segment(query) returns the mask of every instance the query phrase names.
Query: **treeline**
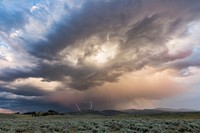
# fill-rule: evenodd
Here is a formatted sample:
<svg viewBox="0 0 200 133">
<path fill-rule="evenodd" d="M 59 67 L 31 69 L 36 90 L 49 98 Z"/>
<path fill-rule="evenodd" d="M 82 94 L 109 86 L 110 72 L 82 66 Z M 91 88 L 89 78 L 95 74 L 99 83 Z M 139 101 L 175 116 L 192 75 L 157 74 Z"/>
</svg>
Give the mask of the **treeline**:
<svg viewBox="0 0 200 133">
<path fill-rule="evenodd" d="M 47 112 L 40 112 L 42 111 L 38 112 L 33 111 L 35 112 L 26 112 L 22 114 L 24 115 L 32 115 L 33 117 L 42 116 L 55 115 L 64 115 L 64 113 L 60 113 L 56 111 L 52 110 L 48 110 Z M 18 114 L 19 114 L 19 113 L 18 112 Z"/>
</svg>

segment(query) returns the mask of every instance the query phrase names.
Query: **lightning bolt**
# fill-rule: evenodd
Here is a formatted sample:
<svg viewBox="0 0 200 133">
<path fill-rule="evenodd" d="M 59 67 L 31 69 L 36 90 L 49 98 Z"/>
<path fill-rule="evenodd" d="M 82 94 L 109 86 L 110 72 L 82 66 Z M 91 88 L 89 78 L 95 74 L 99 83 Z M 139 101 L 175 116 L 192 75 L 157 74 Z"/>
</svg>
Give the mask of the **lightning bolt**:
<svg viewBox="0 0 200 133">
<path fill-rule="evenodd" d="M 78 105 L 77 102 L 75 105 L 78 111 L 81 112 L 81 110 Z"/>
</svg>

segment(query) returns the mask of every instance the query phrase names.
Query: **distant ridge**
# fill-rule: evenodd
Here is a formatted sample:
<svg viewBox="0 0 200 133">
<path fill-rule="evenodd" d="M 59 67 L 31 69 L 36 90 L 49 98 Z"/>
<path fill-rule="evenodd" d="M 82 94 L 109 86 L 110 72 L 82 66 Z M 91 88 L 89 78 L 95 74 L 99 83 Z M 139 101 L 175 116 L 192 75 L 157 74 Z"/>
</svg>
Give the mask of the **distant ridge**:
<svg viewBox="0 0 200 133">
<path fill-rule="evenodd" d="M 172 112 L 199 112 L 196 110 L 182 108 L 178 109 L 168 108 L 156 108 L 154 109 L 131 109 L 125 110 L 122 112 L 133 113 L 145 114 L 152 113 L 157 113 Z"/>
<path fill-rule="evenodd" d="M 39 116 L 56 115 L 63 115 L 67 114 L 72 115 L 98 115 L 109 116 L 116 115 L 127 114 L 144 115 L 150 115 L 167 113 L 191 113 L 200 112 L 200 111 L 196 110 L 182 108 L 178 109 L 168 108 L 156 108 L 154 109 L 136 109 L 120 110 L 89 110 L 85 110 L 73 112 L 60 113 L 56 111 L 52 110 L 48 110 L 48 112 L 26 112 L 22 114 L 26 115 Z M 15 114 L 20 114 L 19 112 Z"/>
<path fill-rule="evenodd" d="M 100 115 L 109 116 L 113 115 L 126 114 L 154 114 L 167 113 L 171 113 L 169 112 L 173 113 L 186 112 L 198 112 L 200 111 L 190 109 L 186 109 L 182 108 L 178 109 L 166 108 L 157 108 L 153 109 L 136 109 L 120 110 L 104 110 L 100 111 L 96 110 L 84 110 L 80 112 L 70 112 L 67 114 L 76 115 Z"/>
<path fill-rule="evenodd" d="M 195 110 L 184 108 L 175 109 L 171 108 L 157 108 L 154 110 L 159 110 L 171 112 L 197 112 L 199 110 Z"/>
</svg>

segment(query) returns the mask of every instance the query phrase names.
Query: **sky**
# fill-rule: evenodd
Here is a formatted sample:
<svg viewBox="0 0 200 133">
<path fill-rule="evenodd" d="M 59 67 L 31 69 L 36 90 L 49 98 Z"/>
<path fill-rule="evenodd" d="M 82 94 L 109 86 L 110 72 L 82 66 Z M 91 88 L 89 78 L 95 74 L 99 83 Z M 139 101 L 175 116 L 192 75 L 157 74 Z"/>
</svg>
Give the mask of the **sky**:
<svg viewBox="0 0 200 133">
<path fill-rule="evenodd" d="M 52 109 L 59 111 L 76 111 L 79 109 L 87 109 L 91 108 L 96 110 L 113 109 L 123 110 L 128 109 L 148 109 L 161 107 L 166 108 L 186 108 L 200 110 L 200 30 L 200 0 L 0 0 L 0 112 L 9 112 L 18 111 L 22 112 L 31 111 L 41 111 Z"/>
</svg>

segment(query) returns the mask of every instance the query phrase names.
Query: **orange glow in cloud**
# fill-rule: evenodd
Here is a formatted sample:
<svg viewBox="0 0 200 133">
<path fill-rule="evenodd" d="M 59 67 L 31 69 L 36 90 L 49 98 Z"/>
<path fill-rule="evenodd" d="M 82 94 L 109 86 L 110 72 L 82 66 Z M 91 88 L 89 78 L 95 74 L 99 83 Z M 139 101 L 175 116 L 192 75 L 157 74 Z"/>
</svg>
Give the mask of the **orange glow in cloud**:
<svg viewBox="0 0 200 133">
<path fill-rule="evenodd" d="M 117 109 L 130 108 L 150 108 L 154 107 L 157 101 L 158 100 L 172 96 L 180 93 L 185 90 L 182 86 L 175 81 L 173 77 L 177 72 L 173 70 L 157 71 L 153 68 L 148 67 L 136 72 L 131 72 L 123 75 L 119 78 L 117 82 L 112 83 L 108 82 L 102 85 L 95 88 L 83 91 L 78 91 L 73 89 L 65 91 L 52 94 L 45 98 L 54 102 L 59 103 L 66 106 L 71 105 L 75 103 L 89 101 L 93 101 L 94 107 L 98 109 L 104 108 L 113 108 Z"/>
</svg>

